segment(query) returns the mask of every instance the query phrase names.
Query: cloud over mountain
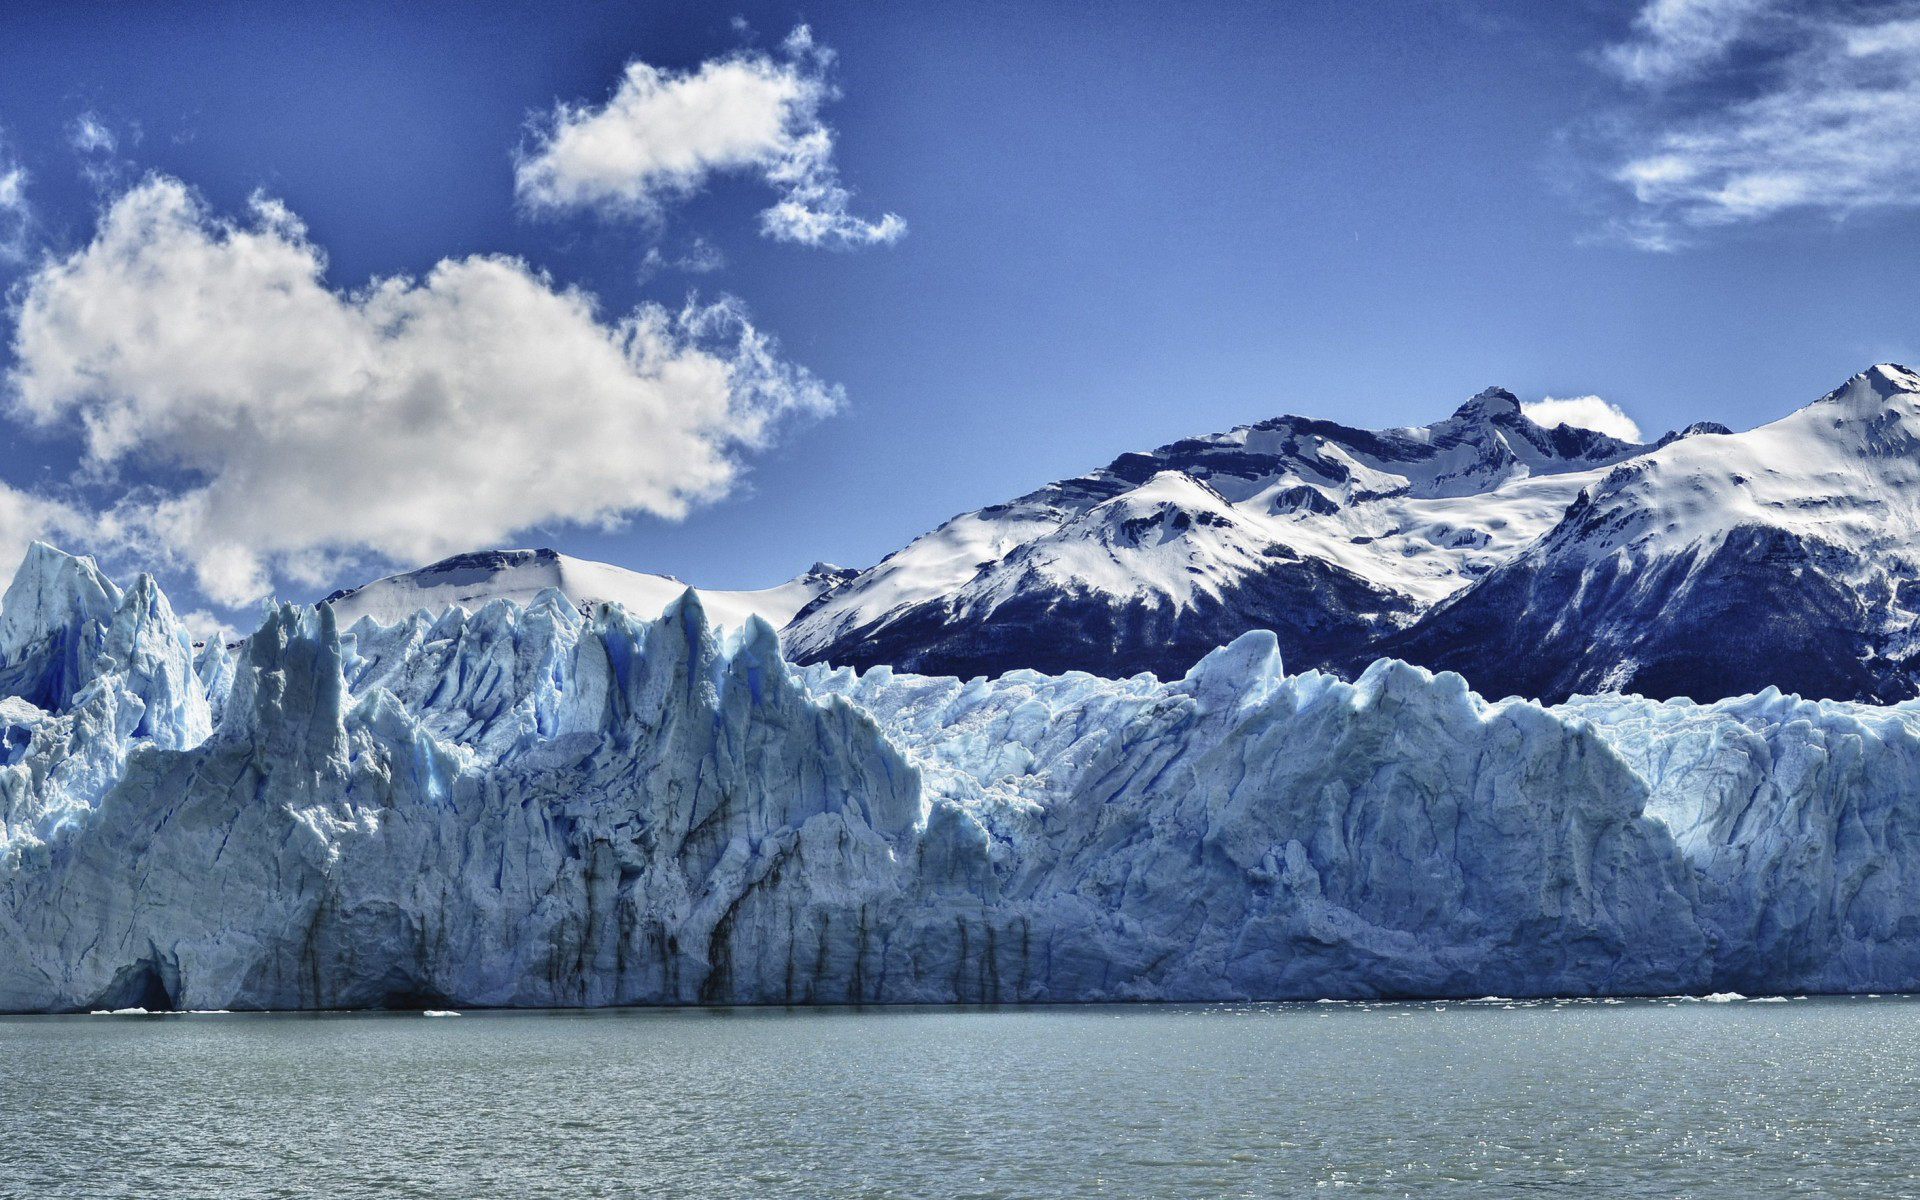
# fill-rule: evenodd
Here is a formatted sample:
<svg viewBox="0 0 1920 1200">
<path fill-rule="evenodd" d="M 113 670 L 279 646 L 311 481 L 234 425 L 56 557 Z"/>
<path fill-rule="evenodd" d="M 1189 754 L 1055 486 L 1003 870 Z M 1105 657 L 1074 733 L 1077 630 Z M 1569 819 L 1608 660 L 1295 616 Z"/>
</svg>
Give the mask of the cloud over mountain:
<svg viewBox="0 0 1920 1200">
<path fill-rule="evenodd" d="M 1522 412 L 1541 427 L 1569 426 L 1594 430 L 1625 442 L 1636 443 L 1645 440 L 1637 423 L 1617 406 L 1597 395 L 1560 398 L 1547 396 L 1538 401 L 1523 403 Z"/>
</svg>

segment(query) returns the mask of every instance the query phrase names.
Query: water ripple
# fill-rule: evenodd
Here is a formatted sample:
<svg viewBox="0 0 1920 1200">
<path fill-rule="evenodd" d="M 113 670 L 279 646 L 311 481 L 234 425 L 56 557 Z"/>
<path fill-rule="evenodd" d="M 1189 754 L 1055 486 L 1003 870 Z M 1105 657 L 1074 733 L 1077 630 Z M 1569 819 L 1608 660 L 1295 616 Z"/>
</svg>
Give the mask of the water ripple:
<svg viewBox="0 0 1920 1200">
<path fill-rule="evenodd" d="M 1134 1008 L 637 1011 L 610 1013 L 480 1013 L 435 1022 L 408 1015 L 245 1015 L 0 1018 L 0 1196 L 436 1197 L 1086 1197 L 1483 1195 L 1491 1190 L 1631 1196 L 1920 1195 L 1920 1003 L 1890 998 L 1792 1003 L 1467 1003 Z"/>
</svg>

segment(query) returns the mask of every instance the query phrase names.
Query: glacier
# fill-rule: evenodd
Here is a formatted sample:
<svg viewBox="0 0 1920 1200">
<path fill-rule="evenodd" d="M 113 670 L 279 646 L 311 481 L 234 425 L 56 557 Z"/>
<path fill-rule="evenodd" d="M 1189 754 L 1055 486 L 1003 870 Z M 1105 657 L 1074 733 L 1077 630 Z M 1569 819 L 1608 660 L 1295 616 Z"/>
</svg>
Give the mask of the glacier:
<svg viewBox="0 0 1920 1200">
<path fill-rule="evenodd" d="M 1315 671 L 1287 674 L 1271 632 L 1248 632 L 1174 680 L 1024 672 L 968 680 L 790 664 L 765 619 L 717 629 L 692 592 L 649 621 L 611 603 L 580 610 L 560 592 L 341 627 L 331 606 L 278 606 L 243 643 L 198 649 L 150 576 L 122 590 L 87 559 L 34 545 L 0 605 L 0 1011 L 1263 999 L 1913 990 L 1920 980 L 1920 706 L 1809 702 L 1773 691 L 1707 705 L 1603 695 L 1552 706 L 1477 697 L 1460 676 L 1381 659 L 1350 682 Z"/>
</svg>

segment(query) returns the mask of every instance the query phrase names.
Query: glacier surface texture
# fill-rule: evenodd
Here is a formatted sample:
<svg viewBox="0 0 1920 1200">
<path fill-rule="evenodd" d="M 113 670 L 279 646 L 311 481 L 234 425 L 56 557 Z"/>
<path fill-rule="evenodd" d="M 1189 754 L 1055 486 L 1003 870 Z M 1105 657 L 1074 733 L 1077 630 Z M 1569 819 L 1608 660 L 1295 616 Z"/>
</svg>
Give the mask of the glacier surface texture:
<svg viewBox="0 0 1920 1200">
<path fill-rule="evenodd" d="M 1383 659 L 1350 683 L 1316 672 L 1285 675 L 1271 633 L 1248 633 L 1172 682 L 1019 672 L 975 681 L 789 665 L 765 620 L 718 634 L 691 595 L 648 622 L 608 604 L 584 614 L 559 593 L 340 629 L 331 608 L 280 607 L 243 643 L 196 652 L 161 592 L 145 576 L 123 591 L 87 561 L 36 545 L 0 609 L 0 1010 L 544 1006 L 682 1003 L 948 1002 L 1896 990 L 1920 984 L 1920 707 L 1807 702 L 1769 692 L 1705 706 L 1608 695 L 1552 707 L 1478 699 L 1459 678 Z"/>
</svg>

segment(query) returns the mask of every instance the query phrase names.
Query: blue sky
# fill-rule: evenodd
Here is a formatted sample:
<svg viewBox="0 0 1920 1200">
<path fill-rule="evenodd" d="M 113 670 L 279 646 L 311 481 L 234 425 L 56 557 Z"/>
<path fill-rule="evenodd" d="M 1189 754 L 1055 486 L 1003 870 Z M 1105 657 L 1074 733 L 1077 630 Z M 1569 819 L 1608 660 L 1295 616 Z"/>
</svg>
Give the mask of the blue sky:
<svg viewBox="0 0 1920 1200">
<path fill-rule="evenodd" d="M 719 588 L 770 585 L 821 558 L 863 567 L 947 517 L 1171 439 L 1294 411 L 1370 426 L 1430 422 L 1493 382 L 1532 400 L 1600 395 L 1651 435 L 1699 419 L 1745 427 L 1782 415 L 1875 361 L 1920 359 L 1911 291 L 1920 221 L 1920 6 L 1704 0 L 1549 5 L 1489 3 L 350 6 L 73 6 L 0 16 L 0 284 L 7 287 L 0 543 L 37 535 L 158 573 L 183 606 L 233 614 L 261 589 L 301 598 L 456 549 L 538 543 Z"/>
</svg>

